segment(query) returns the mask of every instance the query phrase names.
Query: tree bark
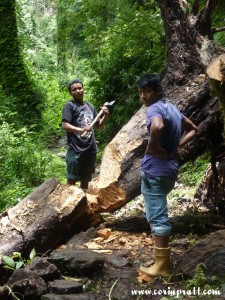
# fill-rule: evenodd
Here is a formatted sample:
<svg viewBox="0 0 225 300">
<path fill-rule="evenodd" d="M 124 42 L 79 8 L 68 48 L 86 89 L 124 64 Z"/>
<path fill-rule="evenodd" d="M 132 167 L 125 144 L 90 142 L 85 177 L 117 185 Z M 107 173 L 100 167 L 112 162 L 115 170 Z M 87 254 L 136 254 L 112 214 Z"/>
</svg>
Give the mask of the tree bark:
<svg viewBox="0 0 225 300">
<path fill-rule="evenodd" d="M 101 217 L 97 212 L 93 210 L 84 193 L 81 189 L 75 186 L 69 186 L 61 185 L 56 178 L 52 178 L 41 185 L 31 194 L 25 198 L 18 204 L 0 215 L 0 259 L 2 255 L 11 255 L 13 251 L 29 254 L 32 248 L 35 248 L 37 253 L 44 253 L 52 250 L 64 242 L 74 234 L 93 226 L 97 226 L 102 221 Z"/>
</svg>

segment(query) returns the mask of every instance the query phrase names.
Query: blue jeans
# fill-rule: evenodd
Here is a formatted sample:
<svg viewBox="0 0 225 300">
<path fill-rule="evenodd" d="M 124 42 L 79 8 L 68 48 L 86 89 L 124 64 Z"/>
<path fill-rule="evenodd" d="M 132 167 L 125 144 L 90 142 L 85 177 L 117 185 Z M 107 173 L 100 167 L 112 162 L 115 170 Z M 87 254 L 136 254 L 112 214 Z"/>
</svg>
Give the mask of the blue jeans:
<svg viewBox="0 0 225 300">
<path fill-rule="evenodd" d="M 175 180 L 173 178 L 165 176 L 155 177 L 149 177 L 143 172 L 141 172 L 141 192 L 144 198 L 144 202 L 147 220 L 150 224 L 152 233 L 159 236 L 165 236 L 170 235 L 171 229 L 171 225 L 169 221 L 168 215 L 167 200 L 167 195 L 173 188 L 175 184 Z"/>
</svg>

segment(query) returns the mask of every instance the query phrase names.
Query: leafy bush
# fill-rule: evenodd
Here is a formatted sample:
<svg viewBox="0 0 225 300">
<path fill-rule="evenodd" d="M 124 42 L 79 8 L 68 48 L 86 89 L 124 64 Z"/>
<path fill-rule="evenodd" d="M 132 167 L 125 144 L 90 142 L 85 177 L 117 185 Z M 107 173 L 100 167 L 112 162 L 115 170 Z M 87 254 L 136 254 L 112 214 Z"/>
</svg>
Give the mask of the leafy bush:
<svg viewBox="0 0 225 300">
<path fill-rule="evenodd" d="M 23 128 L 19 130 L 15 130 L 13 126 L 3 122 L 0 128 L 0 175 L 1 179 L 0 186 L 0 196 L 1 202 L 0 209 L 2 210 L 14 204 L 19 201 L 36 187 L 46 180 L 53 176 L 57 177 L 59 180 L 63 180 L 65 171 L 65 162 L 46 149 L 45 145 L 38 138 L 34 133 L 28 132 L 26 128 Z"/>
<path fill-rule="evenodd" d="M 22 254 L 19 252 L 13 252 L 12 256 L 3 256 L 2 259 L 5 263 L 5 264 L 4 268 L 7 269 L 12 270 L 19 269 L 30 263 L 35 258 L 36 254 L 36 252 L 34 248 L 33 248 L 30 253 L 29 255 L 29 259 L 23 259 Z"/>
<path fill-rule="evenodd" d="M 204 172 L 209 163 L 210 159 L 209 153 L 205 153 L 194 161 L 192 161 L 188 162 L 181 166 L 179 171 L 180 175 L 179 176 L 182 182 L 190 186 L 198 186 L 200 183 L 204 174 Z"/>
</svg>

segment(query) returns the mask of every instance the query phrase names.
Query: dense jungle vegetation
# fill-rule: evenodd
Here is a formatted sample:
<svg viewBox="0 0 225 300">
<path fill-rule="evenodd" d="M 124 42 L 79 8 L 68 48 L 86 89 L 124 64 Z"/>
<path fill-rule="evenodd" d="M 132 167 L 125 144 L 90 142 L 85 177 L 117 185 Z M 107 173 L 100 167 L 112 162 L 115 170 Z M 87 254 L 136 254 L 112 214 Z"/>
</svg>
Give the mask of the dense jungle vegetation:
<svg viewBox="0 0 225 300">
<path fill-rule="evenodd" d="M 79 78 L 85 82 L 85 99 L 93 103 L 97 111 L 104 102 L 115 99 L 116 103 L 111 112 L 109 120 L 103 130 L 97 133 L 97 139 L 100 147 L 99 158 L 104 147 L 115 135 L 120 129 L 141 106 L 137 94 L 135 83 L 138 77 L 144 73 L 151 72 L 163 73 L 166 62 L 165 38 L 161 16 L 155 0 L 117 0 L 113 1 L 97 0 L 45 0 L 41 1 L 33 0 L 2 0 L 0 6 L 0 105 L 0 211 L 14 204 L 28 194 L 37 186 L 52 176 L 56 176 L 60 181 L 65 182 L 65 163 L 51 149 L 57 145 L 57 141 L 66 134 L 60 129 L 61 111 L 64 103 L 70 99 L 66 86 L 69 81 L 74 78 Z M 217 10 L 215 21 L 218 25 L 224 21 L 223 10 Z M 216 36 L 216 41 L 220 46 L 225 46 L 225 39 L 224 34 L 219 32 Z"/>
</svg>

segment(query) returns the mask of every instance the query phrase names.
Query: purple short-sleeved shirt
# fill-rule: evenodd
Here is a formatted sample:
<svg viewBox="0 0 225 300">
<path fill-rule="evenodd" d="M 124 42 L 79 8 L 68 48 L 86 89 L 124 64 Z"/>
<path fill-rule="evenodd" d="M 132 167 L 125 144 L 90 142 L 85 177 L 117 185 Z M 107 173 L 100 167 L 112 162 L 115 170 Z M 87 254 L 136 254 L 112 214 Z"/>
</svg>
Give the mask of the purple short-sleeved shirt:
<svg viewBox="0 0 225 300">
<path fill-rule="evenodd" d="M 178 168 L 178 163 L 175 157 L 182 133 L 182 126 L 183 116 L 181 112 L 173 105 L 164 100 L 161 99 L 147 108 L 147 120 L 146 124 L 150 135 L 150 131 L 151 121 L 153 117 L 157 116 L 162 118 L 164 123 L 164 131 L 160 142 L 160 146 L 166 150 L 168 154 L 168 158 L 164 159 L 153 156 L 149 154 L 146 154 L 143 159 L 141 165 L 141 170 L 145 172 L 147 176 L 151 177 L 160 176 L 169 176 L 175 179 L 177 178 Z"/>
</svg>

